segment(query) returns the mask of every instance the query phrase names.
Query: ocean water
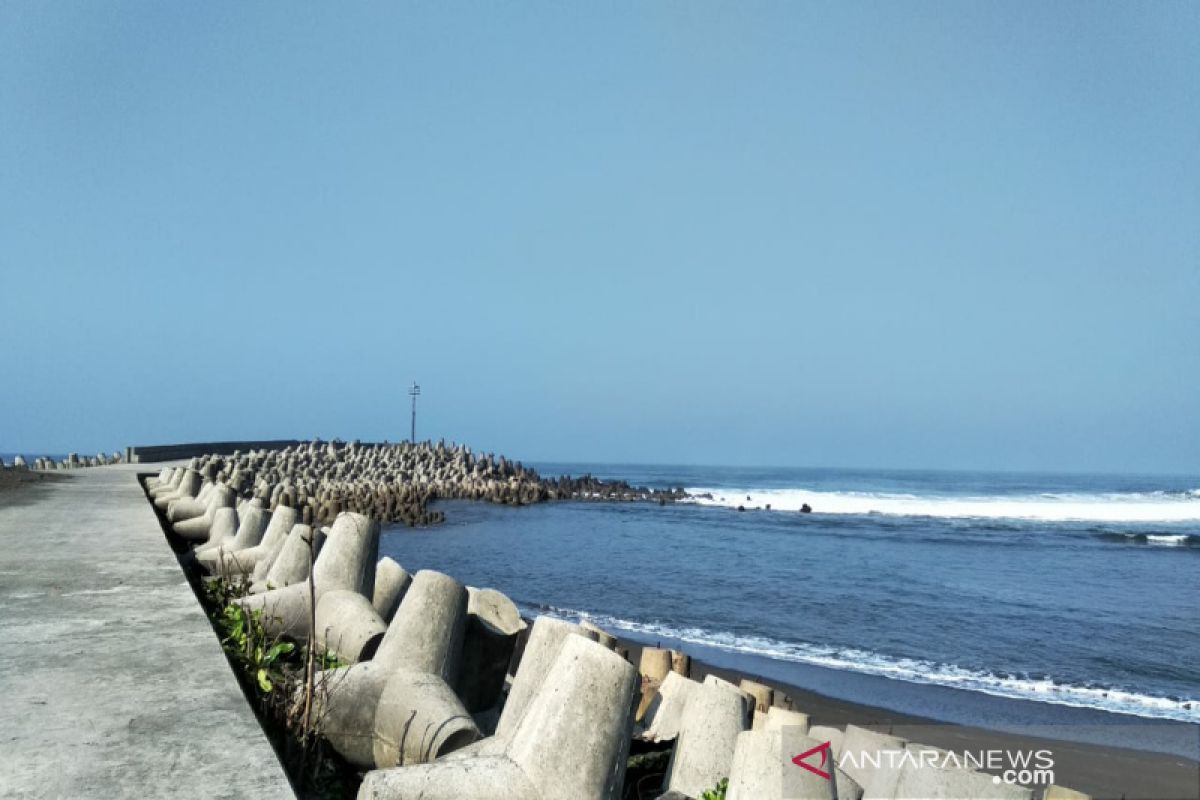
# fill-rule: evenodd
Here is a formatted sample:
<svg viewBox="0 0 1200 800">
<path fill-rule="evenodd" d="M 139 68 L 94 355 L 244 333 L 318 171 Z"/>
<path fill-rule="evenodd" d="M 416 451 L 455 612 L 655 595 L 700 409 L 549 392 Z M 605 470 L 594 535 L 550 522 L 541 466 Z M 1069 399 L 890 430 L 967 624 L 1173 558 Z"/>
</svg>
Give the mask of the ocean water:
<svg viewBox="0 0 1200 800">
<path fill-rule="evenodd" d="M 410 569 L 441 569 L 472 585 L 496 586 L 528 612 L 589 619 L 638 640 L 683 646 L 703 658 L 841 698 L 948 721 L 1002 728 L 1031 724 L 1091 724 L 1111 718 L 1200 722 L 1200 478 L 537 464 L 543 475 L 588 473 L 653 486 L 682 486 L 702 497 L 687 505 L 558 503 L 518 508 L 459 502 L 443 504 L 448 523 L 428 530 L 391 529 L 381 548 Z M 807 502 L 814 513 L 796 511 Z"/>
</svg>

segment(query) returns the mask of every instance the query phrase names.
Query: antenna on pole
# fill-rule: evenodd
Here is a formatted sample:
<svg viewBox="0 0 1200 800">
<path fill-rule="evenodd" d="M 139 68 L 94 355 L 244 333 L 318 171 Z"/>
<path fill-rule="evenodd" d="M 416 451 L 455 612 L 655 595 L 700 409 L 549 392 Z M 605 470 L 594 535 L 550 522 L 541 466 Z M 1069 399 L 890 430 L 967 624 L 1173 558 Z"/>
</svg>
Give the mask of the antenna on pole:
<svg viewBox="0 0 1200 800">
<path fill-rule="evenodd" d="M 411 423 L 410 436 L 410 443 L 415 444 L 415 429 L 416 413 L 417 397 L 421 394 L 421 390 L 415 380 L 408 392 L 412 399 Z"/>
</svg>

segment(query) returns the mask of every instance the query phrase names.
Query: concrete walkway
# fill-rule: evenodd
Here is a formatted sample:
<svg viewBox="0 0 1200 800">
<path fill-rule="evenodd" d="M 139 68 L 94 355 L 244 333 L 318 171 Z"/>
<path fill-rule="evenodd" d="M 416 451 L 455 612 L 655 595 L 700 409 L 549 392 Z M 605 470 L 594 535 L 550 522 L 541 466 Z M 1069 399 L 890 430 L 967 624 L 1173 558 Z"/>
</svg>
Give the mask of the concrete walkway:
<svg viewBox="0 0 1200 800">
<path fill-rule="evenodd" d="M 134 474 L 158 466 L 136 465 L 73 470 L 68 478 L 42 487 L 15 490 L 0 496 L 0 798 L 293 798 L 285 775 L 223 655 L 217 639 L 183 575 Z"/>
</svg>

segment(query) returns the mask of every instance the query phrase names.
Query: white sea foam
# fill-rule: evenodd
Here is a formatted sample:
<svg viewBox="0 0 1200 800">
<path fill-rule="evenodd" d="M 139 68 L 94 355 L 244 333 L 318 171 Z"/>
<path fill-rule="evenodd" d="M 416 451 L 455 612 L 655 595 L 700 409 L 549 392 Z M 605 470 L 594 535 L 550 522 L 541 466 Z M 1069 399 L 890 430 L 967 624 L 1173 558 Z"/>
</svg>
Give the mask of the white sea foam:
<svg viewBox="0 0 1200 800">
<path fill-rule="evenodd" d="M 778 511 L 797 511 L 807 503 L 816 514 L 872 514 L 960 518 L 1005 518 L 1049 521 L 1144 522 L 1177 522 L 1200 521 L 1200 495 L 1195 492 L 1179 493 L 1048 494 L 1012 496 L 928 496 L 894 493 L 812 491 L 801 488 L 776 489 L 691 487 L 687 489 L 692 504 L 764 510 L 767 505 Z"/>
<path fill-rule="evenodd" d="M 1177 535 L 1147 535 L 1147 543 L 1167 546 L 1182 546 L 1188 543 L 1190 536 L 1183 534 Z"/>
<path fill-rule="evenodd" d="M 540 612 L 572 621 L 587 620 L 602 627 L 654 639 L 669 639 L 731 652 L 761 656 L 773 659 L 875 675 L 916 684 L 944 686 L 1002 697 L 1194 723 L 1200 723 L 1200 697 L 1168 698 L 1109 688 L 1071 685 L 1050 680 L 1000 675 L 914 659 L 892 658 L 867 651 L 779 641 L 765 637 L 745 636 L 693 627 L 679 628 L 657 622 L 642 622 L 551 607 Z"/>
</svg>

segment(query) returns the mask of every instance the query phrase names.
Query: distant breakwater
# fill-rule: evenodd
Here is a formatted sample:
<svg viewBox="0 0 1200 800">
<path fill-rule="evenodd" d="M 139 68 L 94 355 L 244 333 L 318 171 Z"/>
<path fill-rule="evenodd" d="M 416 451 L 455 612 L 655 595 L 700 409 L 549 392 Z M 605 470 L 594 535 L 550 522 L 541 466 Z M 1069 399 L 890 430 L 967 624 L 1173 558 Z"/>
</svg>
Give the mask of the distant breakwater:
<svg viewBox="0 0 1200 800">
<path fill-rule="evenodd" d="M 602 480 L 589 475 L 546 478 L 518 462 L 491 453 L 475 454 L 469 447 L 441 442 L 374 444 L 311 441 L 276 449 L 237 451 L 227 455 L 212 453 L 193 458 L 189 466 L 207 480 L 227 484 L 239 497 L 260 497 L 271 509 L 280 504 L 298 508 L 307 519 L 319 524 L 329 524 L 343 511 L 359 512 L 389 524 L 433 525 L 444 521 L 444 513 L 428 507 L 435 500 L 464 499 L 520 506 L 555 500 L 673 502 L 688 497 L 682 488 L 656 489 L 633 486 L 624 481 Z"/>
</svg>

